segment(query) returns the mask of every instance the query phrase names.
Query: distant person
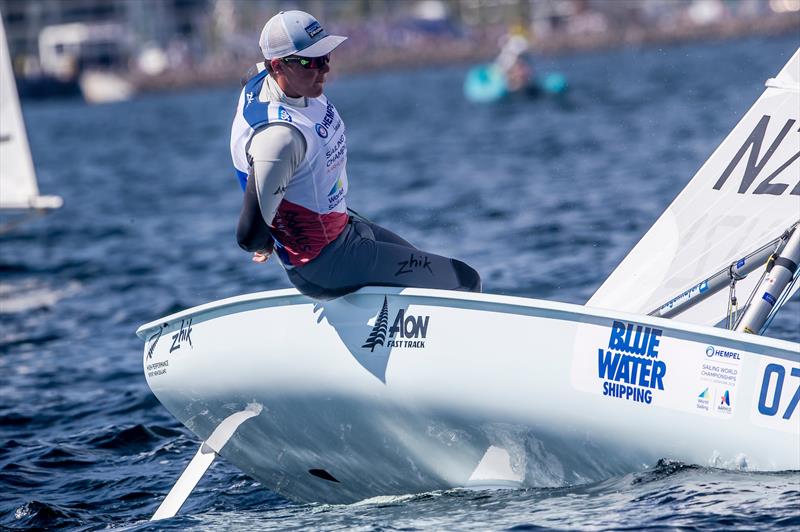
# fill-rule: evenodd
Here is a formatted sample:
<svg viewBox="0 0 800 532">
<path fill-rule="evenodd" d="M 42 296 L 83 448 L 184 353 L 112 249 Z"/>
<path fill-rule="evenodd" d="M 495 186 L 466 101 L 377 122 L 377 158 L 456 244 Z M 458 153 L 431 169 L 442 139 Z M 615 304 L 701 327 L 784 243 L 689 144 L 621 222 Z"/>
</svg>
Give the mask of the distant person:
<svg viewBox="0 0 800 532">
<path fill-rule="evenodd" d="M 274 251 L 287 272 L 289 280 L 304 294 L 321 299 L 336 297 L 370 285 L 432 288 L 480 292 L 482 282 L 477 272 L 465 263 L 418 249 L 396 234 L 358 216 L 350 216 L 346 207 L 348 180 L 346 169 L 347 149 L 344 124 L 333 104 L 322 93 L 330 65 L 330 53 L 347 38 L 328 34 L 314 17 L 302 11 L 285 11 L 273 16 L 262 29 L 260 46 L 266 61 L 257 65 L 255 74 L 245 84 L 240 96 L 231 134 L 231 148 L 234 165 L 244 191 L 244 198 L 237 231 L 237 241 L 244 250 L 254 252 L 254 262 L 265 262 Z M 365 105 L 380 105 L 378 101 L 365 101 Z"/>
<path fill-rule="evenodd" d="M 534 85 L 533 80 L 533 70 L 526 56 L 521 54 L 505 72 L 507 88 L 509 92 L 525 91 Z"/>
<path fill-rule="evenodd" d="M 506 80 L 506 87 L 509 92 L 514 92 L 526 90 L 533 82 L 533 72 L 528 55 L 529 45 L 528 40 L 521 35 L 515 33 L 511 33 L 504 37 L 501 50 L 494 62 L 504 73 Z"/>
</svg>

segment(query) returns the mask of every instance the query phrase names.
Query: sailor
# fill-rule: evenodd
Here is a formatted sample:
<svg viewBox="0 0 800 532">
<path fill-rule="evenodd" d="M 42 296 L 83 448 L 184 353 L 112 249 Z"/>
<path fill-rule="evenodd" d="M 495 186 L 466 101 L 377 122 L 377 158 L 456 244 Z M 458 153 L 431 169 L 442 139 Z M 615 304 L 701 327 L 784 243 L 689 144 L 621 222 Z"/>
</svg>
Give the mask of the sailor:
<svg viewBox="0 0 800 532">
<path fill-rule="evenodd" d="M 322 92 L 330 67 L 330 53 L 347 38 L 329 35 L 314 17 L 302 11 L 279 12 L 267 22 L 261 33 L 260 46 L 266 61 L 258 64 L 241 92 L 231 134 L 232 159 L 245 195 L 236 234 L 238 243 L 245 250 L 254 253 L 253 261 L 264 263 L 274 251 L 287 273 L 289 280 L 304 294 L 321 299 L 333 298 L 369 285 L 434 288 L 467 291 L 481 291 L 480 275 L 464 262 L 420 250 L 396 234 L 357 215 L 351 215 L 345 204 L 348 190 L 346 128 L 337 110 Z"/>
</svg>

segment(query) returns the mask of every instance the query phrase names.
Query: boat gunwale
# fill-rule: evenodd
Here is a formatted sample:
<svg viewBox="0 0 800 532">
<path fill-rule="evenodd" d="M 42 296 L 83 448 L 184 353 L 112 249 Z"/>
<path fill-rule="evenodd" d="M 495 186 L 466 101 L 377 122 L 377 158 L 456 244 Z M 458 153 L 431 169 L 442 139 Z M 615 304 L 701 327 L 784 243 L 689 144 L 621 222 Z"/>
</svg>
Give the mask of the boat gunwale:
<svg viewBox="0 0 800 532">
<path fill-rule="evenodd" d="M 402 296 L 406 298 L 425 301 L 433 299 L 447 302 L 463 301 L 494 306 L 508 307 L 508 311 L 516 313 L 513 309 L 531 309 L 543 311 L 550 318 L 591 323 L 602 319 L 634 322 L 670 330 L 673 336 L 680 338 L 690 338 L 699 341 L 698 335 L 704 338 L 713 338 L 742 345 L 745 350 L 763 352 L 765 348 L 786 351 L 784 355 L 773 353 L 769 355 L 800 362 L 800 343 L 765 336 L 761 336 L 664 318 L 570 303 L 506 295 L 417 288 L 387 287 L 366 287 L 341 298 L 376 295 Z M 292 288 L 239 295 L 195 306 L 141 325 L 135 333 L 145 341 L 150 331 L 159 328 L 164 328 L 193 316 L 247 304 L 257 304 L 252 310 L 282 305 L 316 304 L 323 307 L 326 302 L 311 299 Z"/>
</svg>

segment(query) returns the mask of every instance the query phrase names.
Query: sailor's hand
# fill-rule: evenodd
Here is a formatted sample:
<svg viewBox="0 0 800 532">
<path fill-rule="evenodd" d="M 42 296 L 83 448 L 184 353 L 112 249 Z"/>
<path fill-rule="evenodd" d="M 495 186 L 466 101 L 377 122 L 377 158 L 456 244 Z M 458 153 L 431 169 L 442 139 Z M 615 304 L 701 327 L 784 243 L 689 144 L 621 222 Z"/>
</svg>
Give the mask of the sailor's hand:
<svg viewBox="0 0 800 532">
<path fill-rule="evenodd" d="M 266 263 L 269 258 L 273 250 L 262 250 L 260 251 L 256 251 L 253 255 L 252 260 L 257 263 Z"/>
</svg>

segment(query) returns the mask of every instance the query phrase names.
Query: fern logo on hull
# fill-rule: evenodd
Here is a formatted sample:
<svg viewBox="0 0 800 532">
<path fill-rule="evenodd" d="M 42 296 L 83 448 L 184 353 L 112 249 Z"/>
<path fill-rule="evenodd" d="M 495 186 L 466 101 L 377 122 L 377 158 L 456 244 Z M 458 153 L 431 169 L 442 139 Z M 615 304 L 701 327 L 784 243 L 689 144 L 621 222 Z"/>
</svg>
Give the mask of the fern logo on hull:
<svg viewBox="0 0 800 532">
<path fill-rule="evenodd" d="M 406 309 L 399 309 L 392 320 L 392 327 L 388 326 L 390 313 L 388 301 L 384 296 L 384 302 L 373 327 L 362 348 L 368 348 L 373 353 L 376 346 L 395 348 L 408 348 L 417 349 L 424 348 L 431 316 L 406 315 Z"/>
<path fill-rule="evenodd" d="M 374 326 L 371 332 L 362 348 L 369 348 L 372 353 L 374 350 L 377 345 L 384 346 L 384 342 L 386 337 L 388 321 L 388 304 L 387 299 L 385 296 L 382 308 L 377 318 Z"/>
</svg>

